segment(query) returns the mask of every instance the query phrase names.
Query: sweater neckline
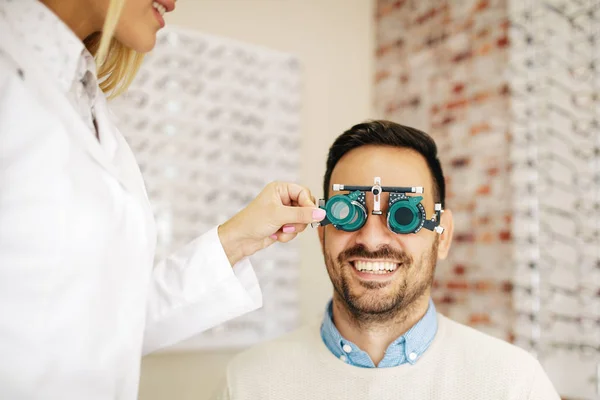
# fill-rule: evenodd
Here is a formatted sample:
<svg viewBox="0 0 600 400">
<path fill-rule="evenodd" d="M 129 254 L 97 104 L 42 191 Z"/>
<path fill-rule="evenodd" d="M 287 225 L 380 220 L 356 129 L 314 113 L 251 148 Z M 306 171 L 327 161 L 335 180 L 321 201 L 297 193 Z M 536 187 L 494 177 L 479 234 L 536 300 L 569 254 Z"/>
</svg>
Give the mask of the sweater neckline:
<svg viewBox="0 0 600 400">
<path fill-rule="evenodd" d="M 339 359 L 332 354 L 323 342 L 320 333 L 319 326 L 320 320 L 310 325 L 310 336 L 317 350 L 318 363 L 325 364 L 327 368 L 343 374 L 359 377 L 380 377 L 392 376 L 396 377 L 403 374 L 410 374 L 427 367 L 435 357 L 436 353 L 440 350 L 441 344 L 444 340 L 447 326 L 445 317 L 439 313 L 437 314 L 438 326 L 438 331 L 428 349 L 414 365 L 408 363 L 393 367 L 385 368 L 362 368 L 348 364 Z"/>
</svg>

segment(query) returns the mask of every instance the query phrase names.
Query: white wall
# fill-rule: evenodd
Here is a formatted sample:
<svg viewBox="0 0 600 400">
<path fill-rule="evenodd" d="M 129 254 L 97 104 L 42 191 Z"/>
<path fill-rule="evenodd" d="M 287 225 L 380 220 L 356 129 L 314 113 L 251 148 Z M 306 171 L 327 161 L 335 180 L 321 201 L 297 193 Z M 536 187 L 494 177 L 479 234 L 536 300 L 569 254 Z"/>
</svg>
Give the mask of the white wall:
<svg viewBox="0 0 600 400">
<path fill-rule="evenodd" d="M 302 153 L 301 182 L 311 188 L 315 197 L 320 197 L 327 149 L 335 137 L 355 123 L 372 117 L 372 86 L 374 42 L 374 0 L 178 0 L 176 11 L 167 17 L 167 23 L 240 40 L 295 54 L 302 61 L 304 81 L 302 127 Z M 233 356 L 234 352 L 212 352 L 208 353 L 164 354 L 148 356 L 143 360 L 140 393 L 140 400 L 187 399 L 201 400 L 207 398 L 221 377 L 227 362 Z M 306 321 L 322 314 L 325 303 L 331 294 L 331 286 L 325 270 L 315 231 L 309 228 L 299 239 L 301 243 L 301 319 Z"/>
</svg>

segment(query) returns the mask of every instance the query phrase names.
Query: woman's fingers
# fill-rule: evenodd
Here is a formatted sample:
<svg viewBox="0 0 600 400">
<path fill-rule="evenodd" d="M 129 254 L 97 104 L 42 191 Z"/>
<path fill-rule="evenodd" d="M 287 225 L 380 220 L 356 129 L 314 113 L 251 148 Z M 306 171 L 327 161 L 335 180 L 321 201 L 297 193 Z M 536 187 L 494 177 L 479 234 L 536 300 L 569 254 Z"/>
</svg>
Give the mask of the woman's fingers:
<svg viewBox="0 0 600 400">
<path fill-rule="evenodd" d="M 321 221 L 325 218 L 325 211 L 317 207 L 315 200 L 308 188 L 294 183 L 282 182 L 272 182 L 266 186 L 260 194 L 243 209 L 219 227 L 219 237 L 226 253 L 232 265 L 243 257 L 251 255 L 275 242 L 287 242 L 293 240 L 297 235 L 305 230 L 308 224 Z"/>
<path fill-rule="evenodd" d="M 286 224 L 279 230 L 274 234 L 270 236 L 272 237 L 270 238 L 281 241 L 280 239 L 281 235 L 286 235 L 287 238 L 287 234 L 292 234 L 296 235 L 304 231 L 308 225 L 306 224 Z"/>
<path fill-rule="evenodd" d="M 297 233 L 283 233 L 276 235 L 278 236 L 277 241 L 284 243 L 288 242 L 294 239 L 297 235 Z"/>
<path fill-rule="evenodd" d="M 284 233 L 298 233 L 303 231 L 307 225 L 314 222 L 318 222 L 325 218 L 325 212 L 316 206 L 316 200 L 308 188 L 294 183 L 282 182 L 272 182 L 271 187 L 275 189 L 278 194 L 282 206 L 275 210 L 273 216 L 277 225 L 281 226 L 280 230 Z M 287 232 L 282 231 L 285 228 Z"/>
<path fill-rule="evenodd" d="M 287 183 L 277 182 L 278 188 L 279 193 L 281 198 L 282 204 L 286 205 L 294 204 L 303 207 L 315 207 L 316 205 L 314 197 L 308 188 L 294 183 Z"/>
<path fill-rule="evenodd" d="M 282 226 L 287 225 L 303 224 L 306 225 L 314 222 L 318 222 L 325 218 L 326 214 L 325 210 L 315 207 L 285 206 L 277 210 L 277 220 Z"/>
<path fill-rule="evenodd" d="M 284 233 L 299 233 L 305 230 L 308 225 L 309 224 L 287 224 L 282 227 L 281 231 Z"/>
</svg>

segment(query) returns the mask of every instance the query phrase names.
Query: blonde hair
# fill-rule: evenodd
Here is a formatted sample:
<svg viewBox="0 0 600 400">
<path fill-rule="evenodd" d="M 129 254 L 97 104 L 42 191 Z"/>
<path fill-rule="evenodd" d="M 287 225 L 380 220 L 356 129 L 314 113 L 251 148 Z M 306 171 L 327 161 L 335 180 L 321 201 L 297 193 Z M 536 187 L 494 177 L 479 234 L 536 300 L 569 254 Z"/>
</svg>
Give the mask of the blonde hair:
<svg viewBox="0 0 600 400">
<path fill-rule="evenodd" d="M 87 37 L 84 41 L 85 46 L 95 58 L 97 66 L 98 78 L 100 83 L 100 87 L 103 92 L 107 93 L 109 98 L 113 98 L 125 92 L 135 77 L 143 60 L 143 54 L 137 52 L 132 49 L 125 46 L 115 38 L 113 36 L 122 10 L 126 0 L 110 0 L 106 18 L 102 32 L 97 32 Z"/>
</svg>

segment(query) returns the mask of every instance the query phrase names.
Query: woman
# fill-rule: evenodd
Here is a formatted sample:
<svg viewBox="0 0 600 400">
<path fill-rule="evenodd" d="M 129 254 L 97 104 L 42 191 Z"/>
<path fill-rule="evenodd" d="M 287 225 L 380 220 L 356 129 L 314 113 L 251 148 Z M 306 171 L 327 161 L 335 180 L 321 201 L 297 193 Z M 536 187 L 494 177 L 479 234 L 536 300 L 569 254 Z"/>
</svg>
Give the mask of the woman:
<svg viewBox="0 0 600 400">
<path fill-rule="evenodd" d="M 261 293 L 247 257 L 277 241 L 288 242 L 309 223 L 325 217 L 306 188 L 290 183 L 271 183 L 245 209 L 223 224 L 201 236 L 152 269 L 156 237 L 154 222 L 138 167 L 126 143 L 109 119 L 104 93 L 120 94 L 132 79 L 144 53 L 153 48 L 158 30 L 164 25 L 163 14 L 174 9 L 174 0 L 0 0 L 0 399 L 136 399 L 141 355 L 188 337 L 261 306 Z"/>
</svg>

